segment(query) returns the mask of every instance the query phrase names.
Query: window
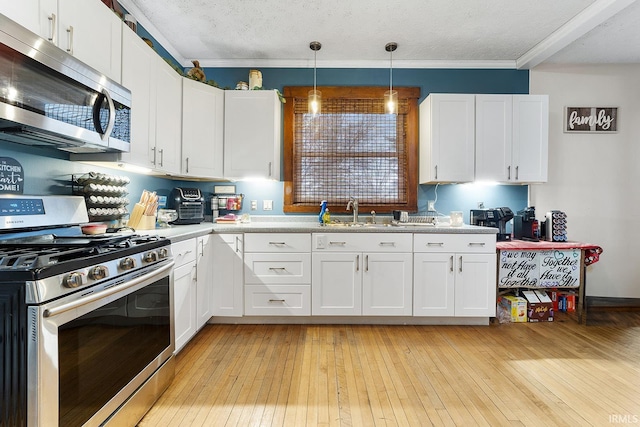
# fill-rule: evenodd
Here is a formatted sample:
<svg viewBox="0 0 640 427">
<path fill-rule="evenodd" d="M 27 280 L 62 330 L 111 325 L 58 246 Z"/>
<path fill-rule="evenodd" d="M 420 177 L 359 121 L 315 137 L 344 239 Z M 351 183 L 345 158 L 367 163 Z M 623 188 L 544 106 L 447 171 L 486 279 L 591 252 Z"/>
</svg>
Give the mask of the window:
<svg viewBox="0 0 640 427">
<path fill-rule="evenodd" d="M 388 213 L 395 209 L 417 211 L 418 120 L 417 107 L 419 88 L 394 88 L 399 94 L 399 115 L 384 114 L 383 94 L 387 87 L 317 87 L 322 93 L 322 113 L 316 116 L 307 113 L 307 94 L 310 87 L 285 87 L 284 150 L 284 175 L 285 183 L 284 212 L 317 212 L 321 201 L 326 199 L 332 212 L 343 212 L 350 196 L 358 198 L 361 212 L 373 209 L 380 213 Z"/>
</svg>

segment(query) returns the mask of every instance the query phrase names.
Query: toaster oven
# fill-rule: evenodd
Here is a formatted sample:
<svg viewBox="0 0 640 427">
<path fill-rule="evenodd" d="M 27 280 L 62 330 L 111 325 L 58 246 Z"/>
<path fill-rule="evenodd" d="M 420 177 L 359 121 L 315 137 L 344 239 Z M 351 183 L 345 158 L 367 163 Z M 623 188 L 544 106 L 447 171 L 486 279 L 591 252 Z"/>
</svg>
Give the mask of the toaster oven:
<svg viewBox="0 0 640 427">
<path fill-rule="evenodd" d="M 198 224 L 204 221 L 204 198 L 201 192 L 198 188 L 183 188 L 177 187 L 172 190 L 169 201 L 172 209 L 175 209 L 178 215 L 177 219 L 170 224 Z"/>
</svg>

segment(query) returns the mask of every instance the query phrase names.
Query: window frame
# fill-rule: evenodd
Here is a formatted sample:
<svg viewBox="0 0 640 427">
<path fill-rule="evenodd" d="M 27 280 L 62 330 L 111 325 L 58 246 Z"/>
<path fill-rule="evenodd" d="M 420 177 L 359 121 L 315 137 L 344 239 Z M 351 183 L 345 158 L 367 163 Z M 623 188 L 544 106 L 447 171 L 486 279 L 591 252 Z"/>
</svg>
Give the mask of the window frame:
<svg viewBox="0 0 640 427">
<path fill-rule="evenodd" d="M 407 178 L 406 189 L 406 203 L 375 205 L 360 203 L 359 208 L 361 212 L 368 212 L 374 210 L 378 213 L 390 213 L 394 210 L 403 210 L 411 212 L 417 212 L 418 176 L 418 158 L 419 154 L 418 141 L 418 100 L 420 96 L 420 87 L 393 87 L 398 93 L 398 100 L 407 99 L 406 130 L 405 136 L 407 155 L 406 174 Z M 295 190 L 294 179 L 294 139 L 295 99 L 304 99 L 306 104 L 307 95 L 312 86 L 290 86 L 282 88 L 286 101 L 284 105 L 283 148 L 284 198 L 283 213 L 317 213 L 321 200 L 317 200 L 317 205 L 299 204 L 294 203 Z M 372 99 L 382 99 L 389 87 L 358 86 L 354 87 L 338 86 L 318 86 L 317 90 L 321 91 L 323 100 L 334 98 Z M 330 211 L 334 213 L 347 213 L 343 205 L 328 204 Z"/>
</svg>

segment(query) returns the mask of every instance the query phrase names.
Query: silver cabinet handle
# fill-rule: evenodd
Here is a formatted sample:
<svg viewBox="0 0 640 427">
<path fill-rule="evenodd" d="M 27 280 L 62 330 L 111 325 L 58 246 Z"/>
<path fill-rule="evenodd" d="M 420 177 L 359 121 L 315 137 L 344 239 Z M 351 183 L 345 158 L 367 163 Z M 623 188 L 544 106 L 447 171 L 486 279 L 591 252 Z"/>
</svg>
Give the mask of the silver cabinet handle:
<svg viewBox="0 0 640 427">
<path fill-rule="evenodd" d="M 186 163 L 186 173 L 189 173 L 189 157 L 188 157 L 185 159 Z"/>
<path fill-rule="evenodd" d="M 508 166 L 508 180 L 512 179 L 511 178 L 511 166 Z"/>
<path fill-rule="evenodd" d="M 274 271 L 286 271 L 286 268 L 282 267 L 269 267 L 269 270 Z"/>
<path fill-rule="evenodd" d="M 342 241 L 330 241 L 329 244 L 332 245 L 338 245 L 342 246 L 346 245 L 346 242 Z"/>
<path fill-rule="evenodd" d="M 272 162 L 268 162 L 268 176 L 270 179 L 273 175 L 272 166 Z"/>
<path fill-rule="evenodd" d="M 368 255 L 366 255 L 365 258 L 365 272 L 368 272 L 369 270 Z"/>
<path fill-rule="evenodd" d="M 69 26 L 67 29 L 68 43 L 67 52 L 73 55 L 73 26 Z"/>
<path fill-rule="evenodd" d="M 453 272 L 454 270 L 454 259 L 453 255 L 451 256 L 450 257 L 450 272 Z"/>
<path fill-rule="evenodd" d="M 164 149 L 160 149 L 159 151 L 160 155 L 160 166 L 163 167 L 163 155 Z"/>
<path fill-rule="evenodd" d="M 445 245 L 444 244 L 443 242 L 429 242 L 425 245 L 429 247 L 432 246 L 437 246 L 441 247 Z"/>
<path fill-rule="evenodd" d="M 436 164 L 435 169 L 435 179 L 439 178 L 438 177 L 438 167 Z"/>
<path fill-rule="evenodd" d="M 236 253 L 240 252 L 239 248 L 239 244 L 240 238 L 237 236 L 236 235 L 235 242 L 235 251 Z"/>
<path fill-rule="evenodd" d="M 516 174 L 515 179 L 518 180 L 519 180 L 519 166 L 516 166 L 515 171 L 516 169 Z"/>
<path fill-rule="evenodd" d="M 270 299 L 267 301 L 272 302 L 283 302 L 284 304 L 285 300 L 285 299 Z"/>
<path fill-rule="evenodd" d="M 468 246 L 477 246 L 484 247 L 485 245 L 485 243 L 483 242 L 472 242 L 468 243 Z"/>
<path fill-rule="evenodd" d="M 56 14 L 53 13 L 49 16 L 48 17 L 50 30 L 49 34 L 48 41 L 54 43 L 54 41 L 56 30 L 56 24 L 57 26 L 56 18 L 57 20 Z"/>
<path fill-rule="evenodd" d="M 152 147 L 151 149 L 153 153 L 153 158 L 152 163 L 155 167 L 156 163 L 156 147 Z"/>
<path fill-rule="evenodd" d="M 204 255 L 204 242 L 202 239 L 200 242 L 201 249 L 200 256 L 203 257 Z"/>
<path fill-rule="evenodd" d="M 272 241 L 268 242 L 269 245 L 273 245 L 280 246 L 286 245 L 286 242 L 270 242 Z"/>
<path fill-rule="evenodd" d="M 462 256 L 460 256 L 459 259 L 459 271 L 461 274 L 463 270 L 462 265 Z"/>
<path fill-rule="evenodd" d="M 379 242 L 379 246 L 394 246 L 395 248 L 395 242 Z"/>
<path fill-rule="evenodd" d="M 358 254 L 356 257 L 356 272 L 360 271 L 359 270 L 359 260 L 360 256 Z"/>
</svg>

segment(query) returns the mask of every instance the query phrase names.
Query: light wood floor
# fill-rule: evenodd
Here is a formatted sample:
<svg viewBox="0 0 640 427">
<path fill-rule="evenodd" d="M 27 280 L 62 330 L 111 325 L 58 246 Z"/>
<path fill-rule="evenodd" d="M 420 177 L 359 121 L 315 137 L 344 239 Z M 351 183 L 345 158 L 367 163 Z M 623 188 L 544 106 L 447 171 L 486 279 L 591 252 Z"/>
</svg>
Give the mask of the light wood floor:
<svg viewBox="0 0 640 427">
<path fill-rule="evenodd" d="M 568 320 L 541 324 L 495 324 L 483 327 L 437 326 L 207 325 L 177 357 L 177 375 L 171 386 L 140 423 L 140 427 L 177 426 L 423 426 L 433 425 L 464 426 L 517 426 L 640 425 L 640 326 L 584 326 Z"/>
</svg>

